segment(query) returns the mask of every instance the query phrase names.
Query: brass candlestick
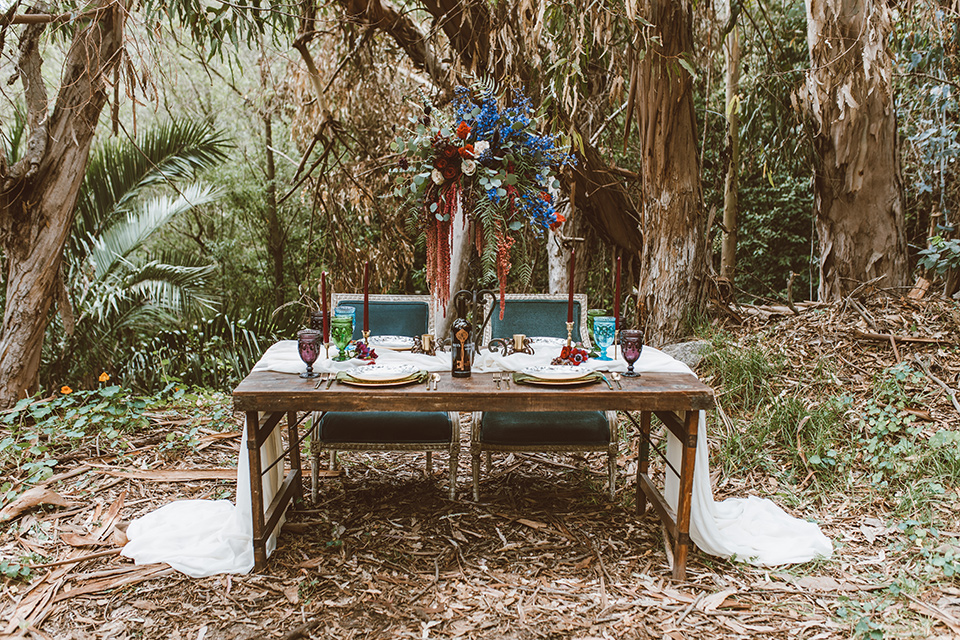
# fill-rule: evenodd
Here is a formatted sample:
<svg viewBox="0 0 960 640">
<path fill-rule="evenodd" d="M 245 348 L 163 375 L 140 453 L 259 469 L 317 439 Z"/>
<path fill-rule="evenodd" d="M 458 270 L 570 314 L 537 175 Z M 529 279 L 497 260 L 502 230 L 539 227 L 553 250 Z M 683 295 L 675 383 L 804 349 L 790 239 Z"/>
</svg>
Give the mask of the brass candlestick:
<svg viewBox="0 0 960 640">
<path fill-rule="evenodd" d="M 368 330 L 364 330 L 362 331 L 363 339 L 364 343 L 368 345 L 369 345 L 368 338 L 369 340 L 370 331 Z"/>
<path fill-rule="evenodd" d="M 572 346 L 572 335 L 574 323 L 572 322 L 566 322 L 567 336 L 567 346 L 570 347 Z"/>
</svg>

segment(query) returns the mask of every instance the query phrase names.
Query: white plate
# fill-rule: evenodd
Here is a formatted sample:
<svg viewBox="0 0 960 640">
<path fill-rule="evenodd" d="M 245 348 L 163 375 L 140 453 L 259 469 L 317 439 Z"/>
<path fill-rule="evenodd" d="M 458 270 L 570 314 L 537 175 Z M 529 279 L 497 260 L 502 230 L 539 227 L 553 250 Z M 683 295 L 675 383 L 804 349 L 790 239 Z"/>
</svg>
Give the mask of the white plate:
<svg viewBox="0 0 960 640">
<path fill-rule="evenodd" d="M 566 339 L 551 337 L 543 337 L 545 336 L 538 337 L 534 336 L 529 338 L 532 345 L 560 346 L 564 346 L 566 343 Z"/>
<path fill-rule="evenodd" d="M 378 347 L 396 350 L 408 350 L 412 348 L 414 344 L 414 340 L 412 337 L 391 335 L 379 335 L 375 336 L 370 336 L 367 343 L 374 348 Z"/>
<path fill-rule="evenodd" d="M 533 376 L 542 380 L 560 381 L 581 378 L 589 374 L 591 371 L 572 365 L 544 365 L 524 368 L 520 371 L 527 375 Z"/>
<path fill-rule="evenodd" d="M 380 365 L 374 364 L 354 368 L 346 371 L 348 374 L 357 380 L 375 382 L 398 380 L 409 376 L 416 373 L 420 370 L 417 366 L 409 364 L 387 365 Z"/>
</svg>

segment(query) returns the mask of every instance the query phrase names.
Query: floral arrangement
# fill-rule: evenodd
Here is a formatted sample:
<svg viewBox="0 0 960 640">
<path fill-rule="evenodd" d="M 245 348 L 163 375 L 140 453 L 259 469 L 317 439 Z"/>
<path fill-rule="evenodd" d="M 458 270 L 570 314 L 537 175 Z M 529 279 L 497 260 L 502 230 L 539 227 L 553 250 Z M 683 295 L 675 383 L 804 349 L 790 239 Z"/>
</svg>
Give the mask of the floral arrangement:
<svg viewBox="0 0 960 640">
<path fill-rule="evenodd" d="M 590 354 L 581 346 L 565 346 L 562 348 L 559 356 L 551 361 L 551 365 L 571 365 L 578 366 L 589 359 Z"/>
<path fill-rule="evenodd" d="M 351 343 L 354 353 L 351 357 L 372 362 L 379 358 L 374 349 L 365 342 L 361 341 L 356 341 Z"/>
<path fill-rule="evenodd" d="M 560 186 L 553 173 L 556 168 L 572 162 L 572 156 L 557 149 L 555 136 L 537 134 L 531 102 L 519 92 L 514 93 L 510 106 L 502 106 L 491 89 L 470 90 L 460 86 L 452 103 L 452 118 L 425 103 L 422 116 L 410 119 L 414 129 L 409 137 L 398 137 L 391 147 L 402 154 L 399 163 L 398 190 L 412 199 L 412 223 L 426 235 L 427 263 L 427 281 L 433 293 L 445 307 L 449 295 L 450 259 L 453 223 L 458 210 L 473 224 L 474 243 L 482 261 L 485 277 L 495 275 L 499 282 L 502 302 L 511 266 L 511 252 L 523 227 L 530 226 L 538 236 L 562 223 L 565 218 L 554 208 L 554 195 Z"/>
</svg>

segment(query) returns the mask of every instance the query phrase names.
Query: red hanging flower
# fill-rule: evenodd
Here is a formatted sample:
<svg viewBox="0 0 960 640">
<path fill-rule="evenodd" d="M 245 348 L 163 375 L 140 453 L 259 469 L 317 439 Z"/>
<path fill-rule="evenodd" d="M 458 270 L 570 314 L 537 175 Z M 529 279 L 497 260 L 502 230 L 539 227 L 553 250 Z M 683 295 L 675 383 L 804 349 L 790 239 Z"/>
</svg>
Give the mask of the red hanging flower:
<svg viewBox="0 0 960 640">
<path fill-rule="evenodd" d="M 458 126 L 456 131 L 456 135 L 461 139 L 466 139 L 469 135 L 471 131 L 471 127 L 465 122 L 461 122 Z"/>
</svg>

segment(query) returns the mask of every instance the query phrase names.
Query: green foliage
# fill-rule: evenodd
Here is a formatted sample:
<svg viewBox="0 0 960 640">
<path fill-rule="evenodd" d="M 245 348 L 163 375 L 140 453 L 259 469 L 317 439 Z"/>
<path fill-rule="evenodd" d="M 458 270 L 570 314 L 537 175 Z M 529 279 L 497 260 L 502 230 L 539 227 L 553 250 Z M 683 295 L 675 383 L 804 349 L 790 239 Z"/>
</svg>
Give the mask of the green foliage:
<svg viewBox="0 0 960 640">
<path fill-rule="evenodd" d="M 60 453 L 76 447 L 83 438 L 93 435 L 98 436 L 104 444 L 115 448 L 122 447 L 122 436 L 142 427 L 147 423 L 143 413 L 147 404 L 145 400 L 116 385 L 107 385 L 96 389 L 73 391 L 64 386 L 61 393 L 49 398 L 30 397 L 20 400 L 2 419 L 5 436 L 0 442 L 0 465 L 7 469 L 16 469 L 28 477 L 28 482 L 38 482 L 50 476 Z"/>
<path fill-rule="evenodd" d="M 0 575 L 9 580 L 24 582 L 28 582 L 32 579 L 33 575 L 32 569 L 28 565 L 12 560 L 4 559 L 0 561 Z"/>
<path fill-rule="evenodd" d="M 216 300 L 206 292 L 215 266 L 173 250 L 151 253 L 144 247 L 168 222 L 216 199 L 219 194 L 214 188 L 192 181 L 198 171 L 224 161 L 226 144 L 221 134 L 208 124 L 177 121 L 147 130 L 135 141 L 109 141 L 98 148 L 88 167 L 78 203 L 77 217 L 64 256 L 66 277 L 76 323 L 72 328 L 55 322 L 49 326 L 42 378 L 55 384 L 57 380 L 83 380 L 88 384 L 102 370 L 121 371 L 141 336 L 155 334 L 157 330 L 177 326 L 179 318 L 213 306 Z"/>
<path fill-rule="evenodd" d="M 938 235 L 929 239 L 929 246 L 919 252 L 918 266 L 931 271 L 939 275 L 943 275 L 949 271 L 960 268 L 960 239 L 946 239 Z"/>
</svg>

